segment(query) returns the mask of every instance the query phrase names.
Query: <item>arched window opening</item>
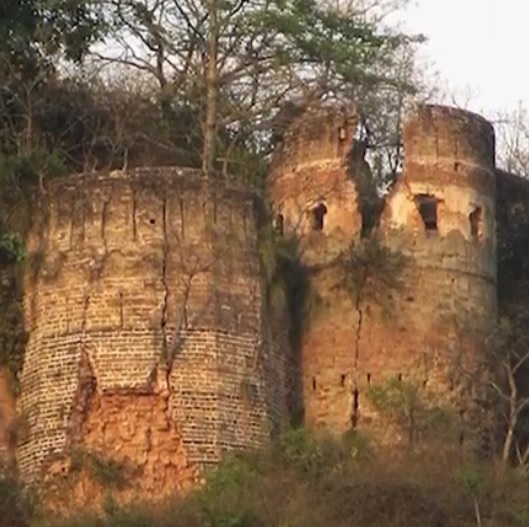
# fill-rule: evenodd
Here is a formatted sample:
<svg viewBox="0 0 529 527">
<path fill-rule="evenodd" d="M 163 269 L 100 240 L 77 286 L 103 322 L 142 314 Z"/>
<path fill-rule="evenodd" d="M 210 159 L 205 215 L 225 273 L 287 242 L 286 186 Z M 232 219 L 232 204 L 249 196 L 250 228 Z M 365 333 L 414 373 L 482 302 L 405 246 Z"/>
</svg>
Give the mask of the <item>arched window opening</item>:
<svg viewBox="0 0 529 527">
<path fill-rule="evenodd" d="M 315 231 L 322 231 L 324 227 L 324 218 L 327 213 L 327 207 L 322 203 L 320 203 L 310 211 L 311 228 Z"/>
<path fill-rule="evenodd" d="M 285 234 L 284 233 L 284 217 L 282 214 L 278 214 L 275 219 L 275 231 L 281 235 Z"/>
<path fill-rule="evenodd" d="M 478 205 L 469 215 L 470 229 L 471 235 L 474 239 L 479 240 L 482 235 L 482 208 Z"/>
<path fill-rule="evenodd" d="M 438 227 L 437 225 L 438 219 L 437 210 L 438 204 L 438 200 L 435 196 L 427 194 L 419 194 L 415 196 L 415 201 L 417 206 L 426 231 L 437 231 Z"/>
</svg>

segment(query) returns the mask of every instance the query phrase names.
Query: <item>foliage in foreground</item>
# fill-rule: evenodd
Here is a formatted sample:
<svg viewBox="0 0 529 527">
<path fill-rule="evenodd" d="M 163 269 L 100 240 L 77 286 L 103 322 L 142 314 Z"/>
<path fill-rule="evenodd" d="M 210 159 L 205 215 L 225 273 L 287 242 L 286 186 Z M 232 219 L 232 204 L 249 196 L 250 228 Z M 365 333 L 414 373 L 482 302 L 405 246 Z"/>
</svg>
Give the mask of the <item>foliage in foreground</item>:
<svg viewBox="0 0 529 527">
<path fill-rule="evenodd" d="M 230 456 L 219 468 L 208 475 L 206 485 L 184 500 L 175 500 L 158 507 L 140 506 L 121 508 L 109 499 L 106 505 L 105 517 L 83 516 L 64 522 L 52 520 L 14 523 L 14 525 L 37 527 L 308 527 L 346 526 L 363 527 L 435 527 L 440 526 L 463 527 L 477 525 L 477 511 L 482 525 L 509 527 L 529 525 L 529 510 L 525 499 L 529 486 L 525 477 L 517 473 L 499 473 L 491 467 L 466 464 L 461 458 L 448 460 L 435 455 L 406 456 L 398 462 L 376 458 L 364 439 L 352 434 L 340 441 L 315 438 L 299 428 L 286 434 L 273 449 L 265 453 Z M 0 506 L 8 505 L 2 495 Z"/>
</svg>

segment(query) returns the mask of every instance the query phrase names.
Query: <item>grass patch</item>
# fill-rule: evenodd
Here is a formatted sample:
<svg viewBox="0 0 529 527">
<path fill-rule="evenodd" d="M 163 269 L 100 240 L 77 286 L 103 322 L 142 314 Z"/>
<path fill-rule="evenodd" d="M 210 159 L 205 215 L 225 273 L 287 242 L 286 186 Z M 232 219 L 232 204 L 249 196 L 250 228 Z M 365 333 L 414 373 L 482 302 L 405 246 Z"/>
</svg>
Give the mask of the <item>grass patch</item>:
<svg viewBox="0 0 529 527">
<path fill-rule="evenodd" d="M 526 497 L 529 490 L 529 480 L 518 472 L 500 472 L 492 465 L 477 465 L 459 460 L 448 466 L 431 452 L 405 456 L 405 460 L 383 459 L 374 455 L 367 441 L 356 433 L 337 439 L 315 436 L 300 428 L 287 433 L 271 448 L 265 452 L 248 454 L 232 454 L 216 469 L 207 474 L 205 486 L 191 493 L 186 499 L 176 498 L 159 505 L 139 504 L 123 507 L 114 502 L 109 494 L 102 516 L 78 516 L 68 521 L 49 520 L 30 523 L 27 515 L 22 517 L 26 523 L 16 523 L 15 527 L 153 527 L 387 527 L 468 527 L 477 525 L 476 510 L 484 527 L 523 527 L 528 525 L 529 513 Z"/>
</svg>

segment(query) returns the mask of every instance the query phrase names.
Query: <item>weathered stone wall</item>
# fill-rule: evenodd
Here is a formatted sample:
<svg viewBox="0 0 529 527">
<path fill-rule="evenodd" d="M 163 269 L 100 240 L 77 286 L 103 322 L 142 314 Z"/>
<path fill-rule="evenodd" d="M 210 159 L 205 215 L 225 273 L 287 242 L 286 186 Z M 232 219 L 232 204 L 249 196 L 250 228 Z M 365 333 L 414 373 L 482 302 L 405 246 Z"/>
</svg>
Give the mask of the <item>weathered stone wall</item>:
<svg viewBox="0 0 529 527">
<path fill-rule="evenodd" d="M 141 486 L 160 495 L 195 473 L 189 468 L 217 462 L 225 450 L 264 445 L 272 425 L 285 418 L 284 394 L 274 383 L 283 375 L 284 361 L 264 339 L 263 285 L 258 254 L 254 194 L 227 184 L 207 184 L 197 171 L 163 168 L 128 172 L 83 174 L 52 182 L 28 240 L 29 255 L 25 287 L 25 320 L 29 335 L 23 371 L 20 410 L 29 424 L 29 435 L 18 449 L 19 468 L 25 477 L 34 477 L 63 461 L 74 448 L 95 449 L 107 455 L 125 456 L 142 470 L 147 481 Z"/>
<path fill-rule="evenodd" d="M 317 108 L 303 115 L 294 122 L 285 134 L 283 141 L 274 155 L 271 171 L 271 197 L 277 221 L 283 221 L 285 234 L 297 237 L 301 242 L 304 261 L 309 265 L 331 261 L 342 247 L 352 240 L 361 229 L 361 220 L 358 208 L 356 188 L 350 176 L 351 148 L 358 120 L 353 116 L 326 108 Z M 320 221 L 323 227 L 315 226 Z"/>
<path fill-rule="evenodd" d="M 485 331 L 497 313 L 496 270 L 494 133 L 489 123 L 474 114 L 438 107 L 420 107 L 407 123 L 404 130 L 405 170 L 386 202 L 379 228 L 369 238 L 391 252 L 396 259 L 392 270 L 387 260 L 381 268 L 384 277 L 370 276 L 353 293 L 335 289 L 340 277 L 337 260 L 370 241 L 362 237 L 362 200 L 359 176 L 366 163 L 353 155 L 360 147 L 353 140 L 353 118 L 326 111 L 323 116 L 309 112 L 296 121 L 287 134 L 273 165 L 272 195 L 276 212 L 282 216 L 285 234 L 300 236 L 304 262 L 311 268 L 312 282 L 322 301 L 303 337 L 301 353 L 306 424 L 312 427 L 325 427 L 341 433 L 356 427 L 376 429 L 380 440 L 398 441 L 397 433 L 374 408 L 367 391 L 392 378 L 416 384 L 428 400 L 445 408 L 454 402 L 457 419 L 457 439 L 465 441 L 468 427 L 479 426 L 482 391 Z M 315 230 L 310 213 L 319 202 L 325 205 L 324 225 Z M 377 263 L 367 262 L 370 274 Z"/>
<path fill-rule="evenodd" d="M 307 268 L 315 297 L 319 299 L 321 306 L 317 313 L 312 313 L 301 339 L 299 352 L 302 383 L 304 419 L 307 426 L 325 426 L 344 431 L 350 427 L 353 395 L 351 385 L 358 314 L 355 307 L 347 298 L 337 299 L 332 287 L 337 279 L 333 266 L 337 256 L 359 237 L 362 223 L 354 178 L 355 172 L 363 168 L 361 158 L 358 165 L 352 151 L 357 123 L 355 116 L 320 107 L 310 110 L 295 121 L 285 134 L 283 142 L 273 158 L 270 190 L 277 222 L 281 220 L 284 227 L 284 235 L 296 238 L 299 242 L 302 261 Z"/>
<path fill-rule="evenodd" d="M 451 108 L 425 106 L 419 108 L 406 124 L 404 130 L 405 161 L 403 174 L 387 201 L 382 223 L 386 243 L 407 257 L 404 286 L 398 305 L 398 324 L 406 329 L 403 337 L 393 344 L 389 362 L 398 361 L 391 369 L 400 367 L 405 376 L 419 375 L 424 386 L 437 395 L 439 403 L 454 403 L 461 415 L 460 441 L 466 439 L 472 429 L 484 423 L 484 417 L 480 410 L 483 406 L 485 352 L 487 335 L 497 314 L 497 289 L 496 212 L 494 132 L 492 126 L 480 116 Z M 419 359 L 423 364 L 419 371 Z"/>
<path fill-rule="evenodd" d="M 14 399 L 11 383 L 11 375 L 9 371 L 6 367 L 0 367 L 0 466 L 11 463 L 14 454 L 16 426 L 16 416 L 15 397 Z"/>
</svg>

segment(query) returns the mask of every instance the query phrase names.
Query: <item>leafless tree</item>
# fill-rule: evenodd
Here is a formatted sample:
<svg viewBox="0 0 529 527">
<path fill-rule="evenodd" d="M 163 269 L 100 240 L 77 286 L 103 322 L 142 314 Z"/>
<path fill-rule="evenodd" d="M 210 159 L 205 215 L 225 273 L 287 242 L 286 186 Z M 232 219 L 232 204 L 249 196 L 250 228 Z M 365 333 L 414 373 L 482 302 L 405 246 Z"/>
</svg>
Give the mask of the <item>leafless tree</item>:
<svg viewBox="0 0 529 527">
<path fill-rule="evenodd" d="M 269 130 L 271 118 L 282 103 L 292 99 L 303 106 L 311 101 L 329 98 L 357 104 L 372 112 L 386 103 L 380 115 L 389 107 L 389 99 L 401 109 L 416 90 L 411 86 L 415 40 L 392 28 L 385 20 L 406 4 L 408 0 L 349 0 L 309 2 L 311 9 L 325 9 L 315 18 L 315 11 L 306 13 L 298 4 L 290 2 L 279 4 L 274 0 L 242 0 L 223 2 L 208 0 L 106 0 L 106 8 L 111 15 L 115 29 L 110 40 L 94 52 L 98 59 L 110 64 L 120 63 L 155 79 L 162 99 L 167 106 L 176 99 L 185 100 L 195 108 L 203 131 L 202 166 L 207 172 L 218 157 L 219 129 L 228 130 L 229 140 L 225 134 L 224 159 L 235 156 L 235 146 L 250 140 L 259 142 L 260 135 Z M 361 26 L 374 33 L 365 40 L 358 30 Z M 399 129 L 400 113 L 396 111 L 391 114 Z M 387 130 L 373 120 L 370 129 Z"/>
<path fill-rule="evenodd" d="M 526 108 L 520 103 L 514 110 L 499 112 L 492 116 L 492 121 L 495 125 L 498 145 L 497 148 L 497 163 L 503 169 L 525 178 L 529 177 L 529 114 Z"/>
</svg>

